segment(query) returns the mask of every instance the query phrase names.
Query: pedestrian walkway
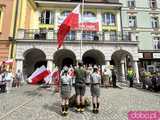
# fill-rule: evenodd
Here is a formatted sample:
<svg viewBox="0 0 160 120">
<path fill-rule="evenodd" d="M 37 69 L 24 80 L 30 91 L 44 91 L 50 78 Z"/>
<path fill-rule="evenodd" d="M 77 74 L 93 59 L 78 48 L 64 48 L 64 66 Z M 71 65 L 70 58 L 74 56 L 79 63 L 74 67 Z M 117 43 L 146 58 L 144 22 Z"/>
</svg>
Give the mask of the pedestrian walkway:
<svg viewBox="0 0 160 120">
<path fill-rule="evenodd" d="M 19 89 L 13 88 L 11 92 L 9 93 L 0 94 L 0 120 L 55 120 L 64 120 L 62 119 L 69 120 L 127 120 L 127 113 L 132 110 L 133 111 L 142 111 L 156 110 L 160 110 L 160 93 L 155 93 L 147 91 L 144 91 L 140 89 L 124 87 L 120 88 L 101 88 L 101 96 L 100 113 L 98 114 L 93 114 L 91 110 L 92 110 L 92 106 L 88 107 L 84 113 L 76 113 L 72 107 L 70 110 L 69 115 L 65 118 L 61 116 L 60 109 L 61 111 L 60 102 L 60 96 L 58 93 L 54 93 L 53 90 L 43 89 L 45 88 L 39 88 L 39 86 L 25 85 L 27 86 L 24 86 Z M 88 96 L 91 100 L 90 94 L 90 90 L 88 87 L 87 90 L 86 96 Z M 74 94 L 74 90 L 73 88 L 73 92 Z"/>
</svg>

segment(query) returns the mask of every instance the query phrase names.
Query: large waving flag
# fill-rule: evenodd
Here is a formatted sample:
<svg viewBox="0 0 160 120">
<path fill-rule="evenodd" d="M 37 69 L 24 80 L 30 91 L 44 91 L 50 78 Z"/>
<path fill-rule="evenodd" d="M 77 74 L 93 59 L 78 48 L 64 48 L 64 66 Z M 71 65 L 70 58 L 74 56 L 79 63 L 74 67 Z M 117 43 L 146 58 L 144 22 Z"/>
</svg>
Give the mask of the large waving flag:
<svg viewBox="0 0 160 120">
<path fill-rule="evenodd" d="M 79 20 L 80 6 L 80 4 L 70 13 L 69 14 L 65 19 L 61 25 L 59 27 L 58 34 L 57 32 L 58 42 L 58 47 L 59 49 L 62 45 L 66 36 L 70 31 L 71 28 L 76 28 L 74 29 L 78 28 Z"/>
<path fill-rule="evenodd" d="M 41 81 L 43 81 L 45 77 L 47 77 L 50 73 L 46 68 L 44 65 L 39 68 L 35 70 L 37 71 L 33 72 L 33 74 L 28 78 L 28 82 L 32 84 L 36 84 Z"/>
</svg>

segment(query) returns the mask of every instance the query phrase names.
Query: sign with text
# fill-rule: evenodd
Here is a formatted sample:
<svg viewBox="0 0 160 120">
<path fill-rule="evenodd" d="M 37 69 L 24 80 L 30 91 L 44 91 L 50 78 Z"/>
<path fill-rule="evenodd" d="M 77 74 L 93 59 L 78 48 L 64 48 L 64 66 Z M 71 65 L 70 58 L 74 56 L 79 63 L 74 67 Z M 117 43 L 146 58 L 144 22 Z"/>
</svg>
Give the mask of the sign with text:
<svg viewBox="0 0 160 120">
<path fill-rule="evenodd" d="M 153 58 L 160 58 L 160 53 L 153 53 Z"/>
</svg>

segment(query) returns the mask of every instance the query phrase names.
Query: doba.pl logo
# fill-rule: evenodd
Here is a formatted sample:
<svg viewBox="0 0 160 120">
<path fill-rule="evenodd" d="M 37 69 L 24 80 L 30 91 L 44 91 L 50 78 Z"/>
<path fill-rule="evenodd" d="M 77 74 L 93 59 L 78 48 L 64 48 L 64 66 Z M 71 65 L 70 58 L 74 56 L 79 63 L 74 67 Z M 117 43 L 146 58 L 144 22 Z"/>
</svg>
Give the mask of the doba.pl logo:
<svg viewBox="0 0 160 120">
<path fill-rule="evenodd" d="M 160 120 L 160 111 L 130 111 L 128 114 L 128 120 Z"/>
</svg>

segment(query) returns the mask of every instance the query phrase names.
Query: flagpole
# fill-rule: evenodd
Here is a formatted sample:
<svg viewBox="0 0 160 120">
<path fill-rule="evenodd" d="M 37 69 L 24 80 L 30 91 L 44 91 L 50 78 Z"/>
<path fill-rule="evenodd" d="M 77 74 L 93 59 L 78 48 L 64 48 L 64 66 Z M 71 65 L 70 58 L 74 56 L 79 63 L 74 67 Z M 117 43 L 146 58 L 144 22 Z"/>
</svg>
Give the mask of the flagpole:
<svg viewBox="0 0 160 120">
<path fill-rule="evenodd" d="M 82 7 L 81 20 L 81 27 L 82 25 L 81 29 L 81 33 L 80 46 L 80 58 L 82 61 L 82 47 L 84 46 L 82 46 L 83 32 L 83 20 L 84 6 L 84 0 L 82 0 Z"/>
</svg>

